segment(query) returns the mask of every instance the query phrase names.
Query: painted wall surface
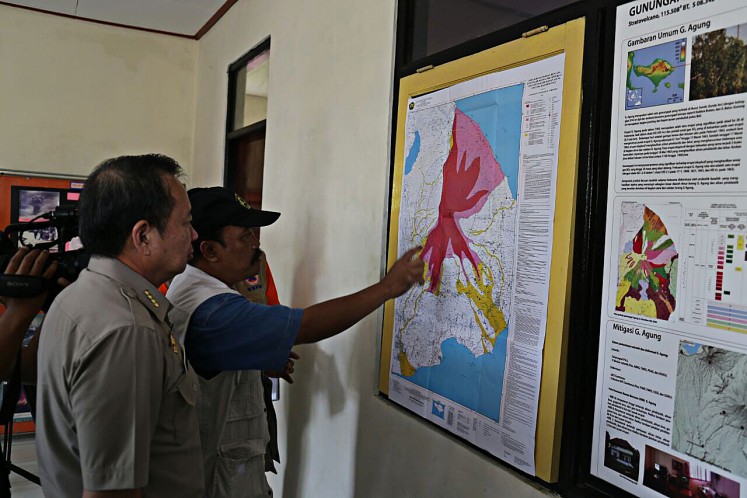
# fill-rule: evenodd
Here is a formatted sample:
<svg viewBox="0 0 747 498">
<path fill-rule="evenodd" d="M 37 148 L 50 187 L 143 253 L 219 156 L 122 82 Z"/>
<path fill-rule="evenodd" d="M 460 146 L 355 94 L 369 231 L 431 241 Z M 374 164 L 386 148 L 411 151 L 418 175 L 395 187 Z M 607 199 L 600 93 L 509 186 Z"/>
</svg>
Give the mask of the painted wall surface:
<svg viewBox="0 0 747 498">
<path fill-rule="evenodd" d="M 263 206 L 284 213 L 277 224 L 264 230 L 262 238 L 284 303 L 300 307 L 361 289 L 382 277 L 388 195 L 395 12 L 395 0 L 331 0 L 240 0 L 200 42 L 66 19 L 0 5 L 0 168 L 86 175 L 100 160 L 119 154 L 158 151 L 174 156 L 188 170 L 191 186 L 218 185 L 222 181 L 228 65 L 271 34 L 272 44 Z M 382 309 L 340 336 L 317 345 L 300 347 L 294 385 L 283 384 L 279 410 L 282 463 L 271 481 L 277 496 L 289 497 L 495 497 L 535 498 L 551 495 L 490 459 L 376 396 Z"/>
<path fill-rule="evenodd" d="M 0 5 L 0 151 L 0 169 L 22 170 L 86 175 L 103 159 L 122 154 L 160 152 L 173 156 L 190 172 L 192 163 L 195 101 L 195 81 L 198 46 L 197 41 L 80 21 Z"/>
<path fill-rule="evenodd" d="M 298 308 L 360 289 L 380 279 L 383 268 L 388 191 L 395 15 L 395 0 L 336 0 L 241 0 L 200 41 L 197 87 L 197 112 L 192 186 L 219 185 L 222 179 L 228 65 L 267 37 L 272 36 L 263 208 L 283 212 L 277 224 L 262 230 L 262 238 L 283 302 Z M 300 347 L 294 385 L 282 385 L 278 407 L 282 461 L 278 476 L 270 478 L 277 496 L 293 497 L 539 497 L 551 495 L 498 464 L 376 396 L 382 309 L 341 335 L 316 345 Z"/>
</svg>

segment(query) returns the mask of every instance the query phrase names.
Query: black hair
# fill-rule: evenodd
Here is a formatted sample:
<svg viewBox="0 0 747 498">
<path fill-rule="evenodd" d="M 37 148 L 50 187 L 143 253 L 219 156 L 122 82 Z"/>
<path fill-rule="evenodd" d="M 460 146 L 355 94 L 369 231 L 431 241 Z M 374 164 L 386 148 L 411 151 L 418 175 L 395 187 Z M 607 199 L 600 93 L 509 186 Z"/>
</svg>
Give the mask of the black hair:
<svg viewBox="0 0 747 498">
<path fill-rule="evenodd" d="M 115 257 L 121 253 L 134 225 L 141 220 L 145 220 L 163 234 L 174 207 L 175 202 L 167 182 L 169 176 L 179 177 L 182 173 L 182 168 L 175 160 L 160 154 L 149 154 L 137 156 L 121 156 L 107 160 L 98 165 L 86 181 L 79 201 L 79 234 L 84 247 L 93 255 Z"/>
</svg>

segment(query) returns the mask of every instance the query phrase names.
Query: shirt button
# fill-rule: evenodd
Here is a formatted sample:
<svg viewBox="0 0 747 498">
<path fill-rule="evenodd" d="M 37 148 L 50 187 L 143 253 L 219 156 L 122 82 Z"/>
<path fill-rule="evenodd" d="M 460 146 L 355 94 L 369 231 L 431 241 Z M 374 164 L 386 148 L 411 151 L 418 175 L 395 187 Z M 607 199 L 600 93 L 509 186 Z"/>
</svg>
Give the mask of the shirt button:
<svg viewBox="0 0 747 498">
<path fill-rule="evenodd" d="M 193 383 L 192 386 L 194 391 L 197 391 L 198 389 L 198 387 L 196 383 Z"/>
</svg>

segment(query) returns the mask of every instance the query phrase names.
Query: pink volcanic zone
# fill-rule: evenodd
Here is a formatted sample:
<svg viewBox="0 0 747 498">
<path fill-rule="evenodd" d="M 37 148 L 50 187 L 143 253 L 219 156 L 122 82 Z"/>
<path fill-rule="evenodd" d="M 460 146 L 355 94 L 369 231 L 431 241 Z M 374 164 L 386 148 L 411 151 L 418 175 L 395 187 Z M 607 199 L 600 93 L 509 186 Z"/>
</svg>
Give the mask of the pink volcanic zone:
<svg viewBox="0 0 747 498">
<path fill-rule="evenodd" d="M 459 220 L 470 217 L 483 207 L 489 195 L 503 180 L 505 175 L 494 157 L 490 144 L 477 123 L 456 108 L 452 129 L 452 147 L 443 166 L 443 180 L 442 193 L 436 225 L 427 236 L 422 253 L 422 259 L 427 262 L 430 277 L 429 292 L 437 293 L 440 283 L 443 263 L 446 258 L 457 256 L 464 272 L 464 258 L 470 262 L 477 274 L 478 270 L 479 256 L 469 247 L 470 241 L 459 227 Z"/>
</svg>

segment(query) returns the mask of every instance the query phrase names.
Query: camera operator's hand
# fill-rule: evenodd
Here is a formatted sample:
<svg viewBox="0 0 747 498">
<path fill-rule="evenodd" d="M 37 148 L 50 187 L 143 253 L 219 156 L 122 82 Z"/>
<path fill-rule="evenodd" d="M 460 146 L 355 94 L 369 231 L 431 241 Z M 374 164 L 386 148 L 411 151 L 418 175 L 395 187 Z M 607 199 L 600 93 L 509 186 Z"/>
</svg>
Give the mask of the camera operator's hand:
<svg viewBox="0 0 747 498">
<path fill-rule="evenodd" d="M 17 356 L 28 328 L 34 318 L 44 305 L 48 292 L 45 291 L 36 296 L 23 298 L 9 297 L 0 298 L 6 307 L 5 311 L 0 317 L 0 380 L 8 379 L 11 375 L 15 366 Z M 26 248 L 20 248 L 9 262 L 5 271 L 5 275 L 17 275 L 40 276 L 48 280 L 53 279 L 58 267 L 57 262 L 53 261 L 50 265 L 46 266 L 49 256 L 48 251 L 30 250 Z M 38 331 L 28 347 L 24 348 L 21 366 L 21 377 L 26 382 L 31 382 L 35 379 L 36 363 L 36 352 L 39 335 Z M 68 283 L 62 279 L 58 279 L 57 283 L 64 287 Z"/>
<path fill-rule="evenodd" d="M 41 251 L 37 249 L 29 250 L 29 248 L 24 247 L 19 249 L 9 262 L 5 271 L 5 275 L 14 275 L 41 276 L 49 281 L 55 274 L 59 264 L 54 260 L 49 266 L 46 265 L 49 257 L 48 251 Z M 24 298 L 19 298 L 4 296 L 3 301 L 8 310 L 15 309 L 19 312 L 26 312 L 35 315 L 41 308 L 45 301 L 48 293 L 46 291 L 36 296 Z M 63 287 L 66 283 L 59 282 Z"/>
</svg>

